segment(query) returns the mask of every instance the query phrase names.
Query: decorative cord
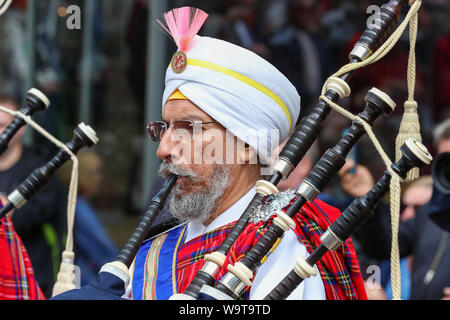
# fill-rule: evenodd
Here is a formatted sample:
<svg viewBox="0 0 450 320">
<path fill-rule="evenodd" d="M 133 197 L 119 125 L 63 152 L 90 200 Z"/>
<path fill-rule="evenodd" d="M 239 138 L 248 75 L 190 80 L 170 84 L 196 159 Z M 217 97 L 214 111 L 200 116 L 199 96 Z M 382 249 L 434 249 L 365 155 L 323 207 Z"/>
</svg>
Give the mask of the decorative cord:
<svg viewBox="0 0 450 320">
<path fill-rule="evenodd" d="M 369 137 L 382 159 L 387 169 L 391 174 L 390 191 L 391 221 L 392 232 L 391 255 L 391 276 L 393 299 L 397 300 L 401 300 L 401 283 L 400 262 L 398 240 L 398 234 L 400 210 L 401 183 L 403 179 L 391 169 L 392 162 L 384 151 L 372 130 L 371 126 L 358 116 L 354 115 L 330 100 L 325 95 L 328 79 L 323 86 L 320 98 L 326 102 L 333 109 L 351 120 L 357 120 L 362 124 Z M 408 91 L 408 101 L 405 102 L 405 114 L 408 118 L 417 108 L 417 104 L 414 100 L 415 74 L 415 45 L 417 34 L 417 21 L 418 11 L 421 5 L 421 0 L 410 0 L 410 8 L 405 18 L 384 44 L 370 56 L 366 60 L 356 63 L 347 64 L 330 77 L 338 77 L 349 72 L 371 64 L 383 58 L 394 46 L 398 41 L 408 24 L 410 25 L 410 54 L 408 62 L 408 71 L 407 75 Z M 415 137 L 413 134 L 416 130 L 407 130 L 406 135 Z M 418 118 L 416 122 L 411 121 L 417 128 Z M 397 143 L 396 149 L 399 153 L 399 146 Z M 397 142 L 403 142 L 398 137 Z M 407 178 L 411 178 L 410 173 Z"/>
<path fill-rule="evenodd" d="M 416 59 L 415 48 L 417 36 L 418 24 L 418 13 L 416 12 L 412 15 L 409 27 L 409 36 L 410 46 L 407 70 L 407 78 L 408 96 L 407 101 L 404 102 L 404 113 L 400 125 L 398 134 L 396 140 L 396 158 L 398 161 L 401 157 L 400 146 L 410 137 L 412 137 L 421 143 L 422 140 L 420 132 L 420 124 L 417 110 L 418 106 L 417 102 L 414 100 L 414 96 L 416 76 Z M 419 168 L 413 168 L 407 173 L 406 181 L 413 181 L 419 177 Z M 415 2 L 419 2 L 417 5 L 420 6 L 420 0 Z M 410 1 L 410 5 L 414 2 L 414 1 Z"/>
</svg>

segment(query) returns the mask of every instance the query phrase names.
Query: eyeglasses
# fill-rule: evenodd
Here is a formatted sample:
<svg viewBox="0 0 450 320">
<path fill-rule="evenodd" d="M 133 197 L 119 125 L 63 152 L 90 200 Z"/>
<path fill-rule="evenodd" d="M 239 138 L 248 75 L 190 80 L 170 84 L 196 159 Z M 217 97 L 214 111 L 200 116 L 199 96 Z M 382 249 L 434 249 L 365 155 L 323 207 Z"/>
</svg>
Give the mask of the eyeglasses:
<svg viewBox="0 0 450 320">
<path fill-rule="evenodd" d="M 206 122 L 186 120 L 177 120 L 172 123 L 168 123 L 164 121 L 158 121 L 150 122 L 147 126 L 147 130 L 150 137 L 152 141 L 157 142 L 161 141 L 162 138 L 166 131 L 171 127 L 175 130 L 184 130 L 184 132 L 188 132 L 192 135 L 194 131 L 194 128 L 201 128 L 203 124 L 208 124 L 217 123 L 216 121 Z"/>
</svg>

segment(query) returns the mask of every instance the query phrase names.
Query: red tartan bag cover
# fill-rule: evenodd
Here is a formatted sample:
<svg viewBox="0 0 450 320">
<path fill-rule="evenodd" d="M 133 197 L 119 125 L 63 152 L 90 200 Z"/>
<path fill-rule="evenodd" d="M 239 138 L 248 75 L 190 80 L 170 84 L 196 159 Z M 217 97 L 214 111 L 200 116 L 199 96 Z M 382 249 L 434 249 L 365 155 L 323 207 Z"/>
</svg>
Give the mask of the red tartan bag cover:
<svg viewBox="0 0 450 320">
<path fill-rule="evenodd" d="M 0 257 L 1 261 L 0 266 L 0 300 L 46 300 L 45 296 L 41 290 L 35 278 L 33 269 L 27 252 L 20 238 L 15 231 L 11 219 L 7 216 L 0 220 Z"/>
<path fill-rule="evenodd" d="M 327 300 L 366 300 L 367 296 L 356 253 L 351 240 L 347 239 L 338 250 L 326 253 L 317 264 L 325 289 Z M 215 251 L 220 245 L 230 231 L 235 221 L 191 240 L 180 247 L 177 257 L 177 280 L 178 292 L 184 292 L 196 273 L 204 264 L 203 258 L 205 254 Z M 335 221 L 340 214 L 339 210 L 319 200 L 310 203 L 306 203 L 294 218 L 296 225 L 294 232 L 310 254 L 321 244 L 320 237 L 331 223 Z M 227 265 L 236 263 L 250 250 L 271 223 L 271 219 L 256 224 L 250 223 L 234 243 L 220 272 L 219 279 L 227 272 Z M 250 287 L 246 287 L 241 298 L 247 299 Z M 282 210 L 287 211 L 287 207 Z M 295 197 L 291 202 L 295 201 Z"/>
</svg>

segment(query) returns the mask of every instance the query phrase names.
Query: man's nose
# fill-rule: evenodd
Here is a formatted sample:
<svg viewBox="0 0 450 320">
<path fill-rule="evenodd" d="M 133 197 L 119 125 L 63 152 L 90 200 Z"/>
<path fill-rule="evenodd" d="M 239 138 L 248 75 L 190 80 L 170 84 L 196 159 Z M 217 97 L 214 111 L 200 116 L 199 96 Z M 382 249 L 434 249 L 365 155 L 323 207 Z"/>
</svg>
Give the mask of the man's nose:
<svg viewBox="0 0 450 320">
<path fill-rule="evenodd" d="M 180 142 L 176 139 L 173 133 L 173 129 L 172 128 L 168 128 L 168 129 L 164 134 L 162 137 L 157 150 L 157 157 L 161 159 L 161 160 L 172 161 L 174 160 L 174 157 L 178 157 L 179 155 L 177 150 L 177 146 Z"/>
<path fill-rule="evenodd" d="M 158 158 L 162 159 L 160 160 L 165 160 L 170 157 L 171 153 L 171 148 L 172 150 L 170 138 L 168 138 L 170 129 L 168 129 L 161 138 L 161 139 L 158 146 L 156 154 Z"/>
</svg>

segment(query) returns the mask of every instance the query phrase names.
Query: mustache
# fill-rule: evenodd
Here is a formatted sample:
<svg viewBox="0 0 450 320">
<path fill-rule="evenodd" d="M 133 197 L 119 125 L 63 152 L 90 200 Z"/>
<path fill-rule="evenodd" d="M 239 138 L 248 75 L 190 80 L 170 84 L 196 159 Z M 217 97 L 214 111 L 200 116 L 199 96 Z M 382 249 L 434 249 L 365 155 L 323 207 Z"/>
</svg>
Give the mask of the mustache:
<svg viewBox="0 0 450 320">
<path fill-rule="evenodd" d="M 158 171 L 158 175 L 163 178 L 168 178 L 166 177 L 170 174 L 175 174 L 181 177 L 187 177 L 193 179 L 197 178 L 198 174 L 186 168 L 177 165 L 170 162 L 162 162 L 160 166 Z"/>
</svg>

